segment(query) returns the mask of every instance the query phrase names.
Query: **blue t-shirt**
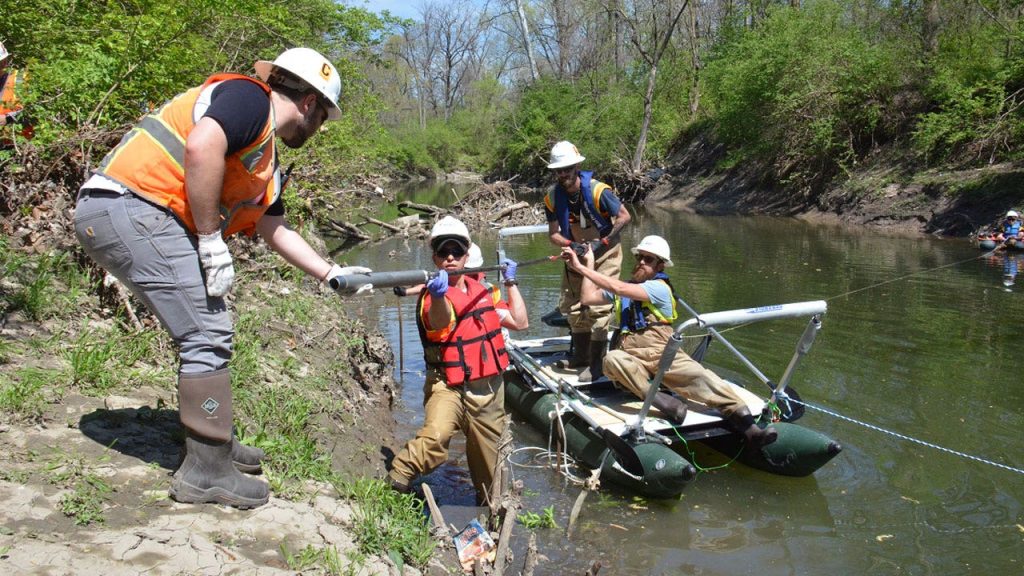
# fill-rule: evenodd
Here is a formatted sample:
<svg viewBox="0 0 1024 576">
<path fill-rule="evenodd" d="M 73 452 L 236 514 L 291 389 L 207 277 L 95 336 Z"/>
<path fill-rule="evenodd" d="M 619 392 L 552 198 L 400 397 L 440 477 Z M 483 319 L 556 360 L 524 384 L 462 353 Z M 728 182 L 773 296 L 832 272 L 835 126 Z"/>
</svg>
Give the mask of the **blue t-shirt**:
<svg viewBox="0 0 1024 576">
<path fill-rule="evenodd" d="M 617 217 L 621 206 L 621 201 L 616 195 L 612 189 L 608 188 L 601 193 L 597 207 L 599 211 L 609 216 L 609 218 Z M 582 204 L 583 200 L 581 193 L 573 194 L 566 193 L 570 224 L 580 224 L 581 215 L 585 211 Z M 559 220 L 554 211 L 548 209 L 545 203 L 545 211 L 546 221 L 550 222 Z"/>
</svg>

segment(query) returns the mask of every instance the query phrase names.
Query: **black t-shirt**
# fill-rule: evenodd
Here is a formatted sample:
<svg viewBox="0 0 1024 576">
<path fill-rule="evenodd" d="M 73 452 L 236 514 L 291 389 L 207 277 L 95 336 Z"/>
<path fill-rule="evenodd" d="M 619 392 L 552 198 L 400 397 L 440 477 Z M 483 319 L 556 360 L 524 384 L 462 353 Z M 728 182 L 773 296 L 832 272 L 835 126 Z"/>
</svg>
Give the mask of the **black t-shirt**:
<svg viewBox="0 0 1024 576">
<path fill-rule="evenodd" d="M 250 145 L 259 138 L 270 111 L 270 99 L 261 87 L 253 82 L 238 79 L 225 81 L 215 87 L 211 95 L 211 104 L 203 115 L 217 121 L 227 137 L 227 155 L 232 154 Z M 266 215 L 280 216 L 284 214 L 282 199 L 278 198 L 267 210 Z"/>
</svg>

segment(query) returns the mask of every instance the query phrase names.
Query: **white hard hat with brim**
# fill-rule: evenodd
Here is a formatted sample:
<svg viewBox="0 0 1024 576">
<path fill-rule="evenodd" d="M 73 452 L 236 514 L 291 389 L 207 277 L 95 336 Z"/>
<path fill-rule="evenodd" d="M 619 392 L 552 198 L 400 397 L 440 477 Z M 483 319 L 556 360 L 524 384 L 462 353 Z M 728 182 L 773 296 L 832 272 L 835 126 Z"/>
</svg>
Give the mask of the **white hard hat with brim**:
<svg viewBox="0 0 1024 576">
<path fill-rule="evenodd" d="M 334 65 L 321 54 L 313 49 L 300 47 L 287 50 L 281 53 L 273 62 L 262 60 L 256 62 L 254 67 L 259 78 L 265 82 L 269 80 L 275 69 L 285 70 L 310 88 L 316 91 L 327 105 L 328 120 L 337 120 L 341 118 L 342 113 L 338 103 L 341 90 L 341 84 L 340 77 Z"/>
<path fill-rule="evenodd" d="M 631 249 L 631 254 L 636 255 L 641 251 L 646 252 L 655 256 L 664 262 L 665 267 L 672 267 L 673 263 L 670 258 L 670 249 L 667 242 L 661 236 L 651 235 L 643 238 L 639 244 Z"/>
</svg>

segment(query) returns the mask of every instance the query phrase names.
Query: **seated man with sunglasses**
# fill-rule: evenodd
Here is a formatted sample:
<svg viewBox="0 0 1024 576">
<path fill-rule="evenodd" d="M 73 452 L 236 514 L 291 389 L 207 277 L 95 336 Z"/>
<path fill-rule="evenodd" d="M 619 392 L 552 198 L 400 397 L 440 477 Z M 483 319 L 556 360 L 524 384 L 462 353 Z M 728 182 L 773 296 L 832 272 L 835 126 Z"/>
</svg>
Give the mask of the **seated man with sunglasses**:
<svg viewBox="0 0 1024 576">
<path fill-rule="evenodd" d="M 424 390 L 424 424 L 415 436 L 394 458 L 389 476 L 392 488 L 408 493 L 412 479 L 419 475 L 426 474 L 447 461 L 449 443 L 455 432 L 460 430 L 465 434 L 467 458 L 478 505 L 486 501 L 497 461 L 498 445 L 505 417 L 502 373 L 509 363 L 501 328 L 520 330 L 528 327 L 527 311 L 515 278 L 516 262 L 505 259 L 504 282 L 508 292 L 508 308 L 496 306 L 491 290 L 469 275 L 456 273 L 466 267 L 471 241 L 468 230 L 462 222 L 447 215 L 433 226 L 430 238 L 434 264 L 439 269 L 419 297 L 416 317 L 427 369 Z"/>
<path fill-rule="evenodd" d="M 585 252 L 582 263 L 572 248 L 563 248 L 562 256 L 571 268 L 583 275 L 581 302 L 591 305 L 612 303 L 612 323 L 618 322 L 618 347 L 606 355 L 603 368 L 609 378 L 640 398 L 645 398 L 677 319 L 676 296 L 664 268 L 672 266 L 669 246 L 662 237 L 646 236 L 631 252 L 637 257 L 630 280 L 625 282 L 593 270 L 593 251 Z M 670 369 L 663 375 L 663 382 L 671 391 L 683 397 L 719 410 L 745 438 L 748 443 L 758 448 L 776 441 L 777 433 L 774 427 L 760 428 L 743 400 L 718 376 L 679 350 Z M 686 404 L 671 394 L 657 392 L 652 405 L 670 419 L 682 423 L 687 412 Z"/>
</svg>

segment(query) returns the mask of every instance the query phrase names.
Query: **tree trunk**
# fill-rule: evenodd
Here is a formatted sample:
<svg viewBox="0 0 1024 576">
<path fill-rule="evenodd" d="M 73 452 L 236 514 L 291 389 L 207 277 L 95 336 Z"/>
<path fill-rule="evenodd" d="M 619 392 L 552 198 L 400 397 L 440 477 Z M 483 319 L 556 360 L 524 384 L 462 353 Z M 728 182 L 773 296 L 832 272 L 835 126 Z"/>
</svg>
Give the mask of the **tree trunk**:
<svg viewBox="0 0 1024 576">
<path fill-rule="evenodd" d="M 925 53 L 930 56 L 935 54 L 938 49 L 938 36 L 940 25 L 940 11 L 939 0 L 926 0 L 923 8 L 922 43 Z"/>
<path fill-rule="evenodd" d="M 535 83 L 539 78 L 539 74 L 533 51 L 528 24 L 523 3 L 523 0 L 515 0 L 519 18 L 520 29 L 523 37 L 524 48 L 529 64 L 532 79 Z"/>
<path fill-rule="evenodd" d="M 702 68 L 702 63 L 700 57 L 700 34 L 698 22 L 696 3 L 690 3 L 689 8 L 689 17 L 688 21 L 689 27 L 689 41 L 691 52 L 692 77 L 691 82 L 689 100 L 689 109 L 691 116 L 695 116 L 699 110 L 700 100 L 700 72 Z"/>
<path fill-rule="evenodd" d="M 642 166 L 643 156 L 645 151 L 647 136 L 653 111 L 653 96 L 656 82 L 657 70 L 657 63 L 651 66 L 648 77 L 648 85 L 644 97 L 644 109 L 642 125 L 632 163 L 631 168 L 633 173 L 638 173 Z"/>
</svg>

